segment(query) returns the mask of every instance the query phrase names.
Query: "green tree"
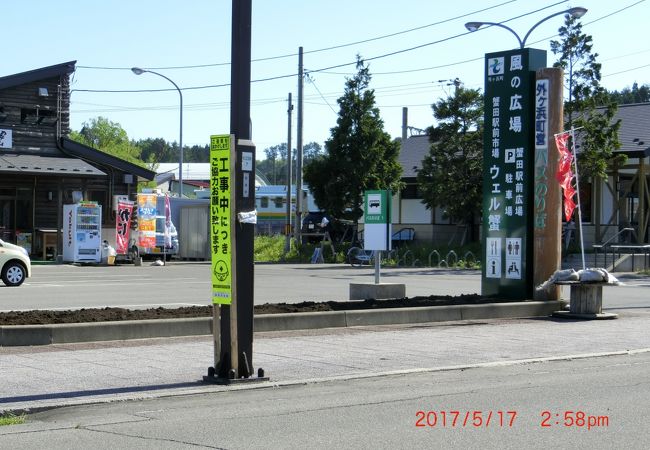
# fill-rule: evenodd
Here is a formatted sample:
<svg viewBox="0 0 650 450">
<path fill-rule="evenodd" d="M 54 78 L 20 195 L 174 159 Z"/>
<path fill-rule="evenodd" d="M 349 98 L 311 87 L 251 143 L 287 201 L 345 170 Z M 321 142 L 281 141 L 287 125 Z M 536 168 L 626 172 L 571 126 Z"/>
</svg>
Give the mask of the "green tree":
<svg viewBox="0 0 650 450">
<path fill-rule="evenodd" d="M 321 145 L 315 142 L 309 142 L 303 146 L 303 165 L 308 165 L 309 163 L 323 154 L 323 150 Z M 295 151 L 292 156 L 295 162 Z"/>
<path fill-rule="evenodd" d="M 142 166 L 146 166 L 145 162 L 141 159 L 141 150 L 129 140 L 128 136 L 125 130 L 117 123 L 100 116 L 87 122 L 84 122 L 80 132 L 72 131 L 70 135 L 71 139 L 104 152 L 125 160 Z"/>
<path fill-rule="evenodd" d="M 153 163 L 168 162 L 173 162 L 171 151 L 171 148 L 165 140 L 161 138 L 146 138 L 148 139 L 139 140 L 134 143 L 141 151 L 141 160 Z"/>
<path fill-rule="evenodd" d="M 645 84 L 640 87 L 636 81 L 631 88 L 627 87 L 620 91 L 613 91 L 609 93 L 611 101 L 618 104 L 629 104 L 650 102 L 650 84 Z"/>
<path fill-rule="evenodd" d="M 453 95 L 432 104 L 433 114 L 439 125 L 428 128 L 428 133 L 432 143 L 429 154 L 422 160 L 422 167 L 417 176 L 418 183 L 421 190 L 423 201 L 427 208 L 432 210 L 436 207 L 441 207 L 454 222 L 469 225 L 471 230 L 476 215 L 480 214 L 482 198 L 483 122 L 483 97 L 479 90 L 458 87 Z"/>
<path fill-rule="evenodd" d="M 190 147 L 185 147 L 184 161 L 195 163 L 207 163 L 210 161 L 209 156 L 210 148 L 208 143 L 204 145 L 194 145 Z"/>
<path fill-rule="evenodd" d="M 361 58 L 357 56 L 357 73 L 346 81 L 343 95 L 337 101 L 340 107 L 336 126 L 332 128 L 330 137 L 325 143 L 325 153 L 321 156 L 317 157 L 304 166 L 304 180 L 310 186 L 317 204 L 333 217 L 349 219 L 357 223 L 362 214 L 363 191 L 375 189 L 388 189 L 397 190 L 400 186 L 401 167 L 398 162 L 399 146 L 384 130 L 384 126 L 378 109 L 375 105 L 374 90 L 369 88 L 371 77 L 369 70 Z"/>
<path fill-rule="evenodd" d="M 576 128 L 576 138 L 580 145 L 578 157 L 578 166 L 579 176 L 583 179 L 605 179 L 608 164 L 621 164 L 625 157 L 621 155 L 615 157 L 613 152 L 621 146 L 618 136 L 621 121 L 613 122 L 617 107 L 610 99 L 605 89 L 600 85 L 601 75 L 601 65 L 596 61 L 598 53 L 592 53 L 593 45 L 592 37 L 583 33 L 581 24 L 578 18 L 566 14 L 564 26 L 559 29 L 560 41 L 551 41 L 551 48 L 554 54 L 558 55 L 558 59 L 554 66 L 564 69 L 567 80 L 569 98 L 564 107 L 566 129 Z"/>
</svg>

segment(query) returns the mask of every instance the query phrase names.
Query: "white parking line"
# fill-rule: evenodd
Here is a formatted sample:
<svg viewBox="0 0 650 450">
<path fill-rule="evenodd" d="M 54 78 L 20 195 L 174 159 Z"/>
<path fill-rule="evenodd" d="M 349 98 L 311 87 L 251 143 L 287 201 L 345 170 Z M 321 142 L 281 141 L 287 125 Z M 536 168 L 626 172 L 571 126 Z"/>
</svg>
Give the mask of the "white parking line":
<svg viewBox="0 0 650 450">
<path fill-rule="evenodd" d="M 209 280 L 200 280 L 192 278 L 188 278 L 187 281 L 173 279 L 163 280 L 142 280 L 138 282 L 129 282 L 118 280 L 108 281 L 104 279 L 102 283 L 83 281 L 65 280 L 65 284 L 56 284 L 44 282 L 25 282 L 23 286 L 35 287 L 33 288 L 52 287 L 68 287 L 72 285 L 79 287 L 89 286 L 90 287 L 109 286 L 113 287 L 134 286 L 153 285 L 176 284 L 199 284 L 203 283 L 207 285 L 209 284 Z"/>
</svg>

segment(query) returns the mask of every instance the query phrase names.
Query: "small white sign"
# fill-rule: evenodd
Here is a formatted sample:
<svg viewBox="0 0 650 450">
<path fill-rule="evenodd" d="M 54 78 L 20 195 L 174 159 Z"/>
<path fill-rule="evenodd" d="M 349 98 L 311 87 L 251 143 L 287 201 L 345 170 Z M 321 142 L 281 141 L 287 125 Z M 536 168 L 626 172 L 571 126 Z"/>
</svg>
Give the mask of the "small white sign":
<svg viewBox="0 0 650 450">
<path fill-rule="evenodd" d="M 242 170 L 245 171 L 249 171 L 249 172 L 253 170 L 253 153 L 251 152 L 242 152 Z"/>
<path fill-rule="evenodd" d="M 505 252 L 506 258 L 505 277 L 508 279 L 522 279 L 522 238 L 505 238 Z"/>
<path fill-rule="evenodd" d="M 501 278 L 501 257 L 486 257 L 487 262 L 486 267 L 486 278 Z"/>
<path fill-rule="evenodd" d="M 488 76 L 504 75 L 505 66 L 504 61 L 504 57 L 503 56 L 499 57 L 495 57 L 488 60 Z"/>
<path fill-rule="evenodd" d="M 522 242 L 521 244 L 522 238 L 506 238 L 506 258 L 510 258 L 517 259 L 521 260 L 521 250 Z"/>
<path fill-rule="evenodd" d="M 0 129 L 0 148 L 12 148 L 12 130 L 8 129 Z"/>
<path fill-rule="evenodd" d="M 381 194 L 368 194 L 367 214 L 372 215 L 381 214 L 382 208 L 381 202 L 382 198 Z"/>
<path fill-rule="evenodd" d="M 511 260 L 506 260 L 506 275 L 505 275 L 507 279 L 521 279 L 521 261 L 513 259 Z"/>
<path fill-rule="evenodd" d="M 501 257 L 501 238 L 486 238 L 486 249 L 487 257 Z"/>
</svg>

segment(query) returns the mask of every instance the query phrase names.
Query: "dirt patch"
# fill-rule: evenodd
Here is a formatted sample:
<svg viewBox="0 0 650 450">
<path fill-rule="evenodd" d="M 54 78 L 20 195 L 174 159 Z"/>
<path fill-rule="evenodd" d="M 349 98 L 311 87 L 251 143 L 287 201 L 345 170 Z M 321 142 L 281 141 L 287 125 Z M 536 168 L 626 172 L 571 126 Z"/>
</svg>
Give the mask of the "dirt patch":
<svg viewBox="0 0 650 450">
<path fill-rule="evenodd" d="M 48 310 L 18 311 L 0 313 L 0 325 L 21 325 L 75 323 L 135 320 L 210 317 L 212 313 L 212 307 L 207 305 L 190 307 L 172 308 L 156 308 L 137 310 L 110 307 L 102 308 L 58 311 Z M 387 300 L 339 301 L 290 303 L 266 304 L 254 306 L 254 314 L 270 314 L 308 312 L 362 310 L 388 308 L 418 307 L 491 303 L 498 302 L 507 302 L 507 300 L 498 300 L 485 298 L 475 294 L 474 295 L 417 297 Z"/>
</svg>

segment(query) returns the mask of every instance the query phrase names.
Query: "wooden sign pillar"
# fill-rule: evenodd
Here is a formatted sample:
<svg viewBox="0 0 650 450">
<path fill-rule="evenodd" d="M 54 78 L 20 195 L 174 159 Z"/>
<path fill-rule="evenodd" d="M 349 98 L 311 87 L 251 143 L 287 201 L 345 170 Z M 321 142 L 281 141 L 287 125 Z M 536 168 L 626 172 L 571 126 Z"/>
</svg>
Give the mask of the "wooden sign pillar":
<svg viewBox="0 0 650 450">
<path fill-rule="evenodd" d="M 553 273 L 561 268 L 561 239 L 562 225 L 561 214 L 562 206 L 560 185 L 555 176 L 558 164 L 558 152 L 555 142 L 554 135 L 563 131 L 563 70 L 558 68 L 544 68 L 536 70 L 535 102 L 535 150 L 534 173 L 534 223 L 533 232 L 534 238 L 533 257 L 534 300 L 559 300 L 561 293 L 560 286 L 553 284 L 543 289 L 536 288 L 550 278 Z"/>
</svg>

